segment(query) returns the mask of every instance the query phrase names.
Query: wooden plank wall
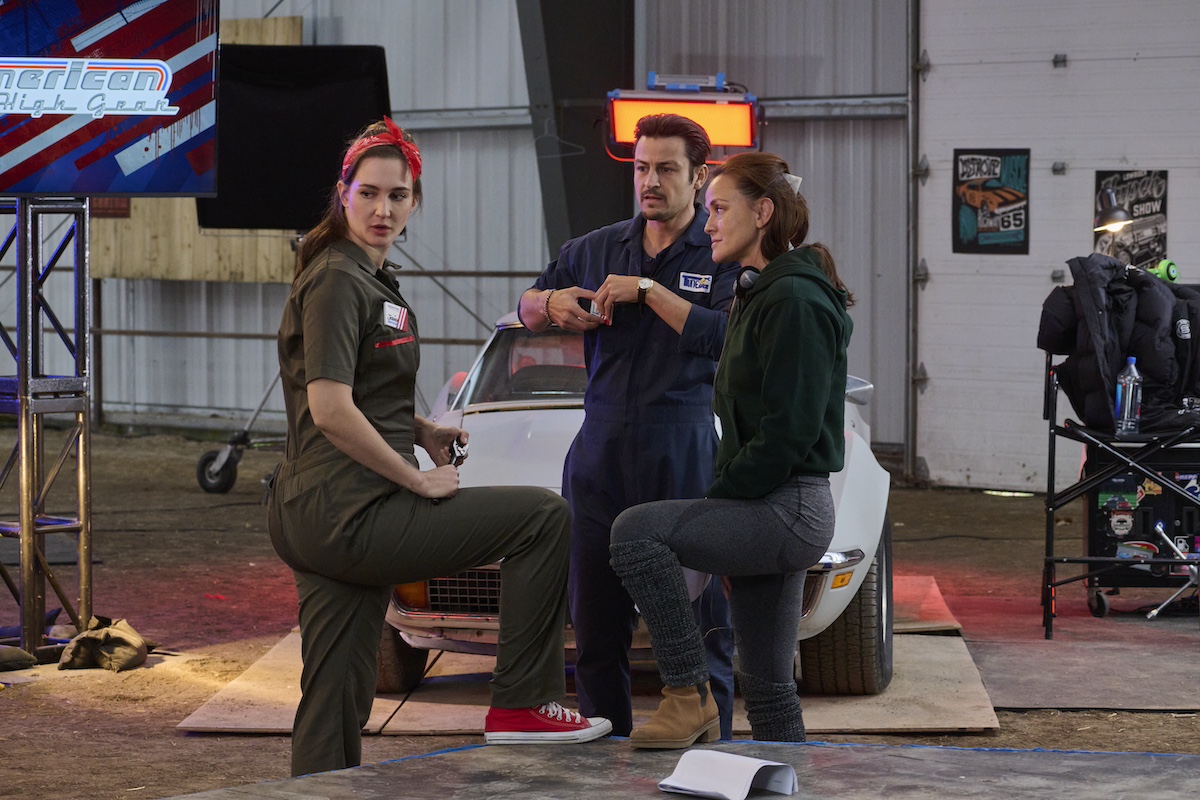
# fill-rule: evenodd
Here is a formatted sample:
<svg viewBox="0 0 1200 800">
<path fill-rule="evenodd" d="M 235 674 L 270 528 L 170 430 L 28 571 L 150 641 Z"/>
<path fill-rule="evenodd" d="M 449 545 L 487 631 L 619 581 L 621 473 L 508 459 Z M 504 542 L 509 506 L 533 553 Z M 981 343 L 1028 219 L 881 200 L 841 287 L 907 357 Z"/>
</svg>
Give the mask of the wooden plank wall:
<svg viewBox="0 0 1200 800">
<path fill-rule="evenodd" d="M 293 232 L 256 230 L 200 230 L 197 220 L 194 198 L 131 198 L 129 218 L 93 218 L 91 228 L 91 273 L 94 278 L 197 280 L 229 282 L 290 282 L 294 265 Z M 303 17 L 280 17 L 264 19 L 221 20 L 219 36 L 222 44 L 298 45 L 302 42 Z"/>
</svg>

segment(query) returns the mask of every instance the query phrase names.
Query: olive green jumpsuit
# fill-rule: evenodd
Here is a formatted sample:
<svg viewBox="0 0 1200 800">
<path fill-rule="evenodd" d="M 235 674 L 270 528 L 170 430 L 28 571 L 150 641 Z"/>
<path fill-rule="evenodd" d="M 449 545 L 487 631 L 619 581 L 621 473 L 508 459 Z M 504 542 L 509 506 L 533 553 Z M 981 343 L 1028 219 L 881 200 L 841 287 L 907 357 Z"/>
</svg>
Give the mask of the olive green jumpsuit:
<svg viewBox="0 0 1200 800">
<path fill-rule="evenodd" d="M 302 643 L 302 698 L 293 724 L 292 775 L 299 775 L 359 765 L 361 758 L 361 729 L 369 717 L 376 681 L 376 657 L 391 587 L 502 560 L 501 619 L 497 662 L 491 683 L 492 705 L 501 708 L 533 707 L 564 698 L 563 637 L 571 513 L 565 501 L 549 490 L 530 487 L 468 488 L 441 502 L 423 498 L 375 473 L 337 449 L 314 425 L 308 405 L 307 382 L 322 377 L 352 386 L 354 402 L 387 442 L 414 466 L 415 378 L 420 359 L 416 320 L 393 280 L 353 243 L 342 240 L 314 259 L 294 282 L 279 329 L 278 350 L 288 421 L 287 450 L 274 480 L 269 505 L 269 529 L 275 549 L 296 575 Z"/>
</svg>

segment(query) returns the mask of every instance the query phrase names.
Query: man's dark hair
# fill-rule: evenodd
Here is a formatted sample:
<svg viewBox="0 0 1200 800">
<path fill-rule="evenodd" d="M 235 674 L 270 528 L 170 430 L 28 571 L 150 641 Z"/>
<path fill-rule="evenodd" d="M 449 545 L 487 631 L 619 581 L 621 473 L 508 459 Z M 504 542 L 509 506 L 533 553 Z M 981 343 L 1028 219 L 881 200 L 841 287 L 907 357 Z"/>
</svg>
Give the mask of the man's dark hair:
<svg viewBox="0 0 1200 800">
<path fill-rule="evenodd" d="M 704 128 L 690 118 L 675 114 L 657 114 L 642 117 L 635 126 L 634 137 L 635 143 L 643 137 L 659 138 L 678 137 L 684 140 L 686 153 L 692 173 L 697 168 L 704 165 L 711 152 L 710 140 Z"/>
</svg>

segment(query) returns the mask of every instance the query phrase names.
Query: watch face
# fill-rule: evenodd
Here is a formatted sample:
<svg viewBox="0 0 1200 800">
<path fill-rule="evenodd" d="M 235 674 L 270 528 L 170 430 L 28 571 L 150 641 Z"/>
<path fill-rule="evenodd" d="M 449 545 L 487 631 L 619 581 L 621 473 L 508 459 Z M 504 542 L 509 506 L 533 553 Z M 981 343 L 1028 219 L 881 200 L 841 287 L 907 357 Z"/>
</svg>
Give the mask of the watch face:
<svg viewBox="0 0 1200 800">
<path fill-rule="evenodd" d="M 639 280 L 638 287 L 640 290 L 647 291 L 651 288 L 652 284 L 652 280 L 648 278 L 643 278 Z"/>
</svg>

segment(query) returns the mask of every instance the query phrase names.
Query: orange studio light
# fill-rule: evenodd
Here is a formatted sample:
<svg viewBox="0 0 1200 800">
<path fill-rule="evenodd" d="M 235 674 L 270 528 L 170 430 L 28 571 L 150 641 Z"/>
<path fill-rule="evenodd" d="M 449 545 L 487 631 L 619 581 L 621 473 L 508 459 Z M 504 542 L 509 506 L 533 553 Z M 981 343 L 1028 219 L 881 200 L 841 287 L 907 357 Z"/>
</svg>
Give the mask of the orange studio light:
<svg viewBox="0 0 1200 800">
<path fill-rule="evenodd" d="M 634 132 L 638 121 L 645 116 L 668 113 L 683 116 L 693 120 L 705 129 L 713 147 L 751 148 L 756 146 L 758 137 L 757 98 L 752 94 L 726 91 L 722 73 L 715 76 L 659 76 L 652 72 L 649 81 L 650 91 L 616 90 L 609 92 L 607 101 L 608 135 L 610 144 L 620 151 L 634 146 Z M 621 160 L 626 160 L 610 150 L 610 155 Z"/>
<path fill-rule="evenodd" d="M 654 97 L 630 97 L 631 93 L 624 93 L 619 97 L 610 96 L 609 101 L 612 137 L 617 144 L 630 145 L 634 144 L 634 132 L 637 121 L 646 115 L 672 113 L 692 119 L 704 128 L 713 146 L 750 148 L 756 145 L 756 106 L 754 102 L 741 99 L 734 100 L 711 96 L 700 96 L 693 99 L 671 99 L 659 93 L 638 93 Z"/>
</svg>

